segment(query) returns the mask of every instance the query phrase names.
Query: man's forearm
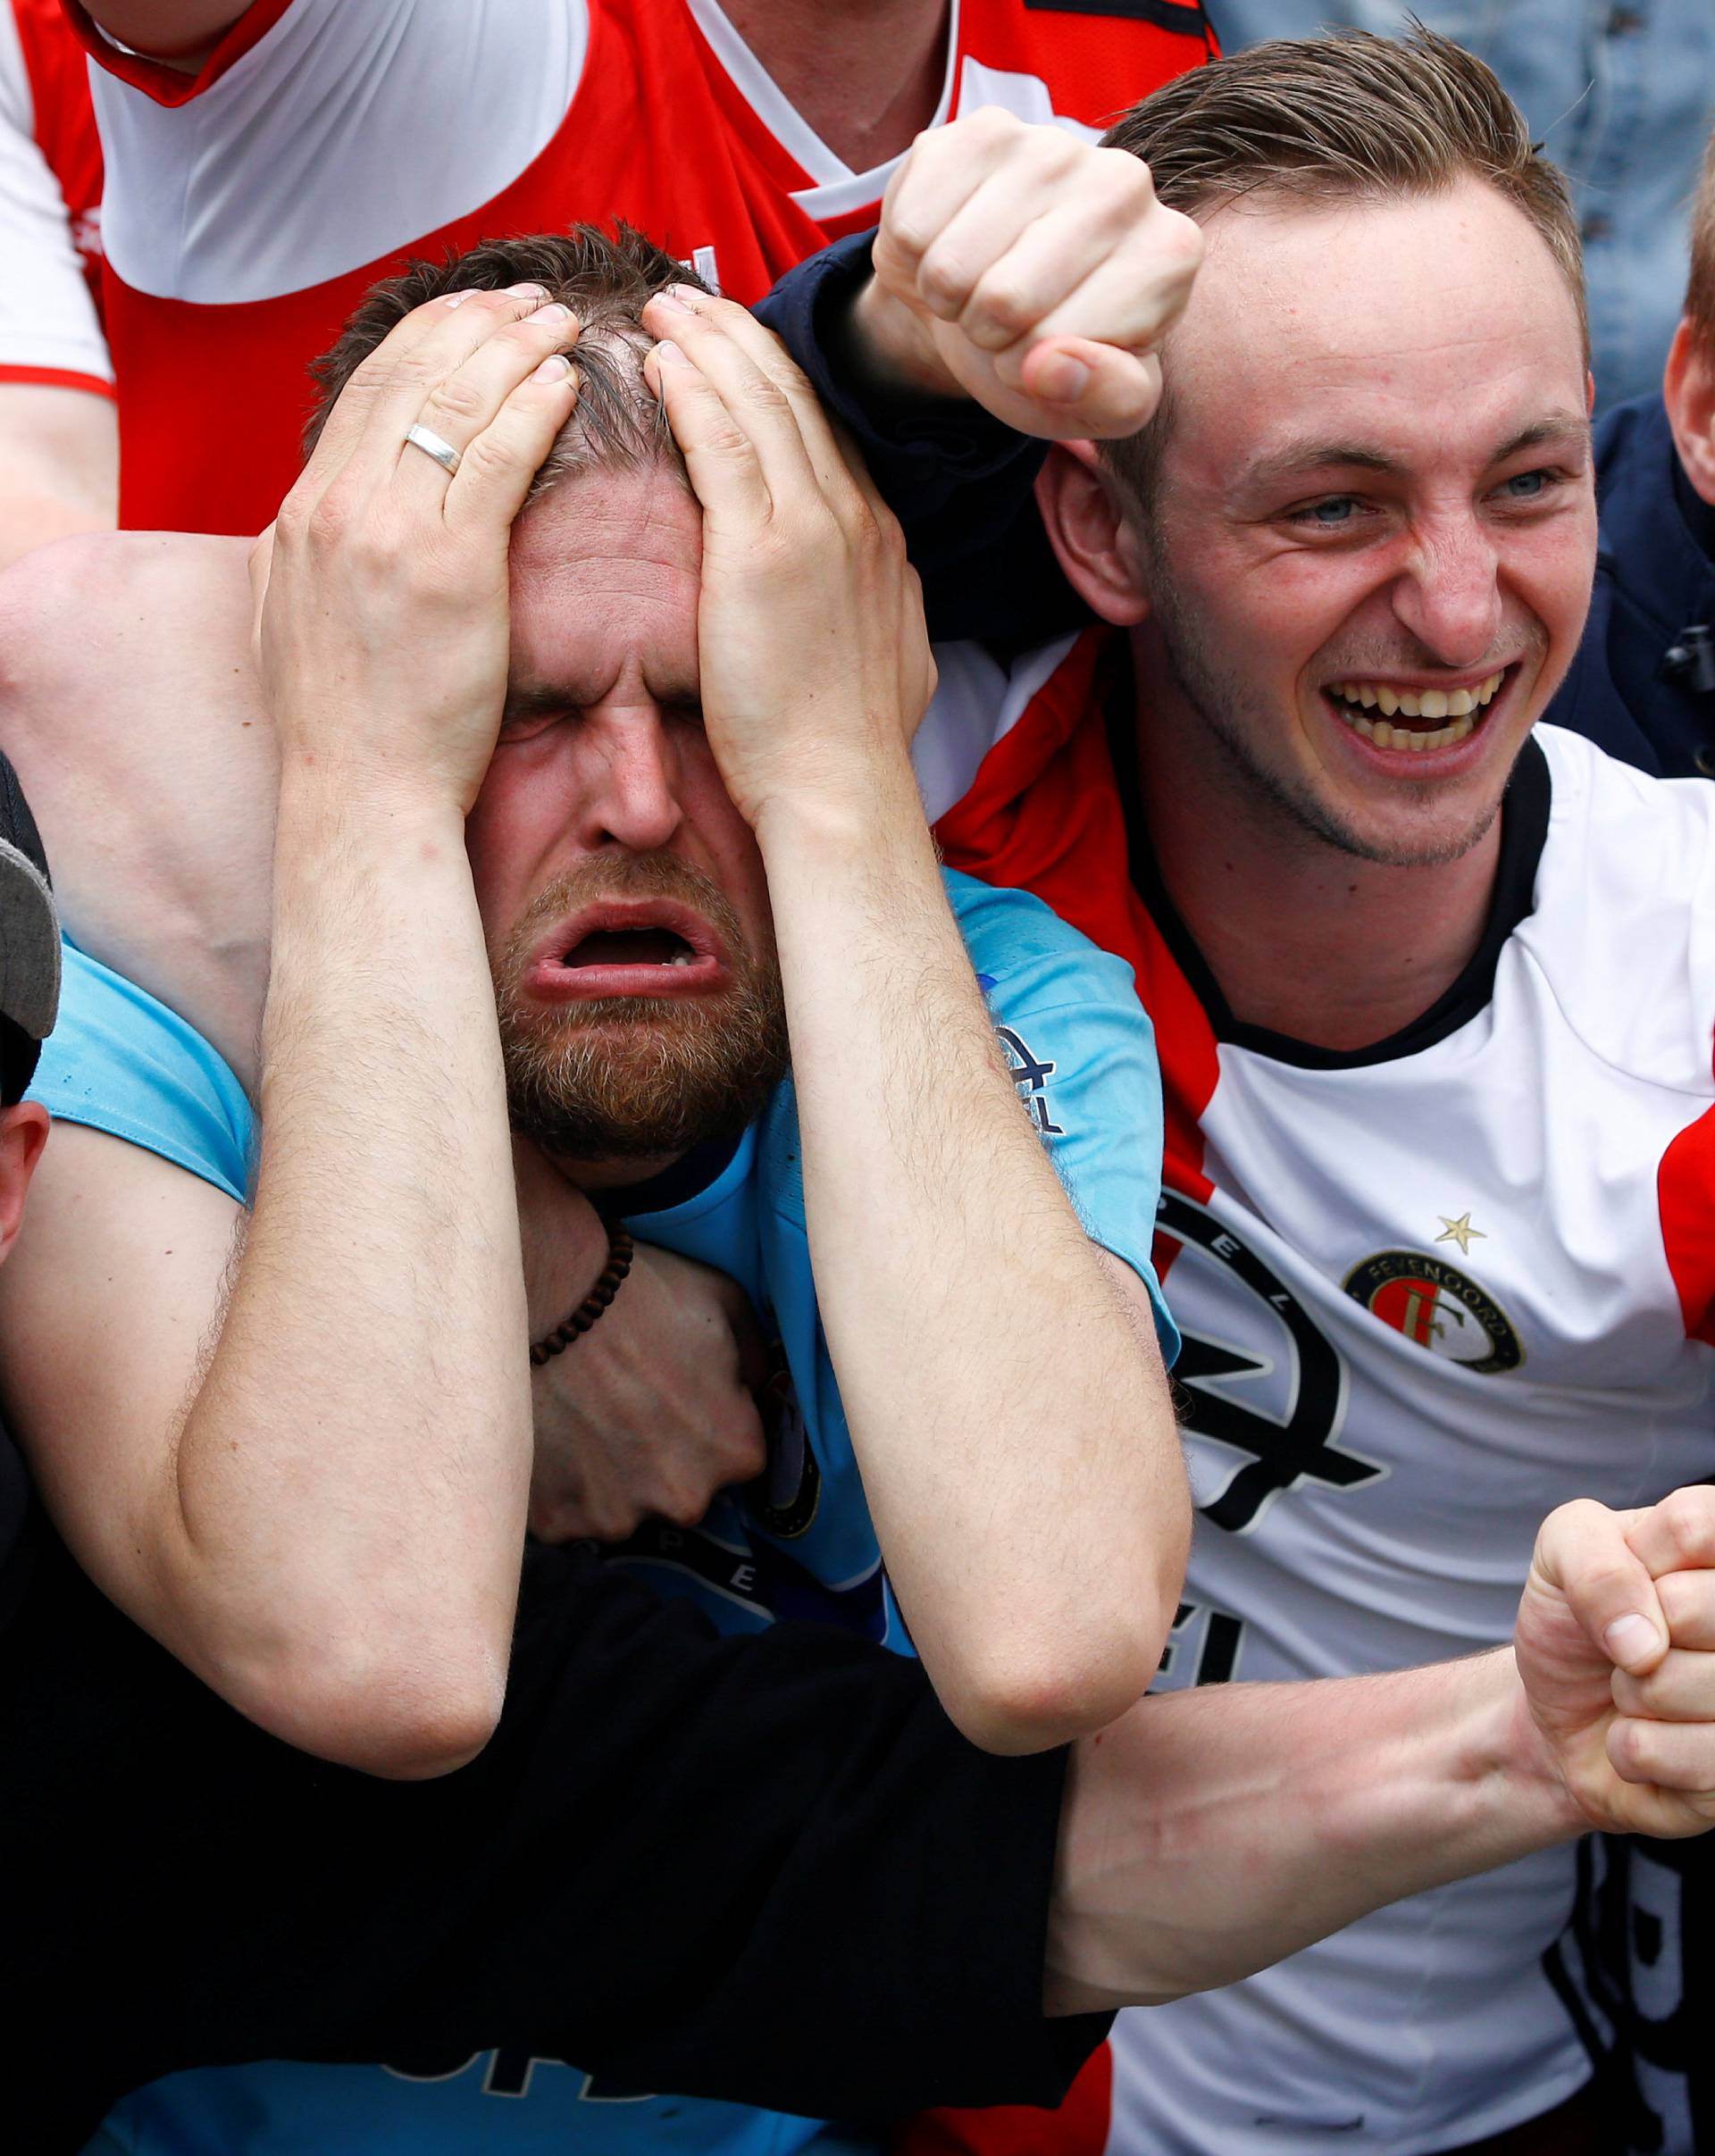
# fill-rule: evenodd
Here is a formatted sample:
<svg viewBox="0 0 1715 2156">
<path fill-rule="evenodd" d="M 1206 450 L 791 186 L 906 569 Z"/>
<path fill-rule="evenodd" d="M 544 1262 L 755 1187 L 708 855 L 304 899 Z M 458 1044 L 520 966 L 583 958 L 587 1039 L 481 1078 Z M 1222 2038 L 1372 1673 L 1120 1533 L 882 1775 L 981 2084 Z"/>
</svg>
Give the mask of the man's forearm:
<svg viewBox="0 0 1715 2156">
<path fill-rule="evenodd" d="M 1237 1684 L 1149 1697 L 1118 1725 L 1075 1748 L 1064 1818 L 1055 1903 L 1050 1922 L 1044 2003 L 1051 2014 L 1154 2002 L 1232 1982 L 1299 1950 L 1387 1902 L 1490 1868 L 1577 1834 L 1587 1824 L 1534 1734 L 1510 1649 L 1469 1659 L 1397 1674 L 1291 1684 Z"/>
<path fill-rule="evenodd" d="M 918 1645 L 956 1721 L 979 1742 L 1023 1750 L 1101 1725 L 1134 1701 L 1152 1673 L 1179 1589 L 1189 1509 L 1161 1361 L 1081 1228 L 1008 1073 L 949 905 L 902 754 L 879 765 L 865 807 L 793 806 L 760 827 L 781 943 L 803 1149 L 807 1211 L 820 1311 L 880 1540 Z"/>
<path fill-rule="evenodd" d="M 456 807 L 376 793 L 354 803 L 350 774 L 307 765 L 283 776 L 275 865 L 273 968 L 264 1025 L 261 1156 L 255 1211 L 217 1347 L 183 1433 L 177 1464 L 192 1664 L 278 1734 L 359 1765 L 407 1772 L 457 1759 L 479 1742 L 498 1706 L 523 1527 L 531 1453 L 526 1324 L 504 1084 L 483 943 Z"/>
</svg>

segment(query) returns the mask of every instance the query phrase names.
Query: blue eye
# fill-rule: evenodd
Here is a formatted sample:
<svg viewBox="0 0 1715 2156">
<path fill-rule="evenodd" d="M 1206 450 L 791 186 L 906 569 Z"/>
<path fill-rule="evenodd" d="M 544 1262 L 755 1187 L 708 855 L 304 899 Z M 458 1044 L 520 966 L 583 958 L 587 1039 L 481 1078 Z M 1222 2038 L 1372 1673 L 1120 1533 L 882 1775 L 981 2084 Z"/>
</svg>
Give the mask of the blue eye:
<svg viewBox="0 0 1715 2156">
<path fill-rule="evenodd" d="M 1511 498 L 1524 500 L 1536 499 L 1547 491 L 1552 481 L 1550 473 L 1541 470 L 1535 470 L 1513 475 L 1502 484 Z"/>
<path fill-rule="evenodd" d="M 1304 514 L 1309 519 L 1324 527 L 1336 527 L 1349 522 L 1358 506 L 1354 497 L 1336 497 L 1313 504 Z"/>
</svg>

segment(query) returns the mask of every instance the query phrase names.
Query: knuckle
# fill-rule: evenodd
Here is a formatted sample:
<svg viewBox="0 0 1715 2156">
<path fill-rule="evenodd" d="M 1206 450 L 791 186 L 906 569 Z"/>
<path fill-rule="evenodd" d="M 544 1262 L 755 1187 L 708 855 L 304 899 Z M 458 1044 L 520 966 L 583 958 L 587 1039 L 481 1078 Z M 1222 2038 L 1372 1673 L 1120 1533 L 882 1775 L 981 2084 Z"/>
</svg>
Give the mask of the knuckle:
<svg viewBox="0 0 1715 2156">
<path fill-rule="evenodd" d="M 456 373 L 438 381 L 429 392 L 424 403 L 422 420 L 432 427 L 439 422 L 474 422 L 481 417 L 486 400 L 483 393 L 475 383 L 464 376 Z"/>
<path fill-rule="evenodd" d="M 490 428 L 474 437 L 463 454 L 461 469 L 472 472 L 479 478 L 498 479 L 514 474 L 523 460 L 494 429 Z"/>
<path fill-rule="evenodd" d="M 1715 1503 L 1715 1491 L 1682 1488 L 1671 1493 L 1657 1506 L 1657 1523 L 1665 1533 L 1675 1555 L 1688 1563 L 1705 1561 L 1715 1545 L 1715 1515 L 1711 1511 Z"/>
<path fill-rule="evenodd" d="M 968 119 L 967 124 L 971 138 L 980 143 L 1001 143 L 1015 134 L 1023 132 L 1023 124 L 1003 108 L 997 105 L 983 106 Z"/>
<path fill-rule="evenodd" d="M 672 1525 L 682 1528 L 691 1528 L 699 1524 L 706 1512 L 712 1491 L 692 1488 L 682 1483 L 673 1481 L 664 1488 L 655 1508 L 658 1516 Z"/>
<path fill-rule="evenodd" d="M 356 504 L 349 486 L 337 479 L 314 504 L 288 525 L 288 537 L 300 541 L 313 551 L 322 551 L 348 544 L 356 521 Z"/>
<path fill-rule="evenodd" d="M 963 307 L 969 296 L 973 281 L 969 267 L 945 246 L 931 245 L 922 256 L 917 272 L 917 287 L 922 297 L 933 310 L 956 313 Z"/>
<path fill-rule="evenodd" d="M 1176 263 L 1183 272 L 1192 272 L 1200 265 L 1206 250 L 1206 238 L 1201 226 L 1194 220 L 1177 211 L 1160 208 L 1155 235 L 1158 245 L 1172 263 Z"/>
<path fill-rule="evenodd" d="M 966 310 L 965 322 L 968 329 L 987 326 L 1005 333 L 1009 343 L 1032 327 L 1036 318 L 1035 309 L 1025 291 L 1014 276 L 990 272 L 977 283 Z"/>
<path fill-rule="evenodd" d="M 1636 1782 L 1652 1779 L 1655 1747 L 1652 1737 L 1652 1725 L 1646 1720 L 1622 1715 L 1610 1726 L 1607 1745 L 1610 1760 L 1625 1779 Z"/>
</svg>

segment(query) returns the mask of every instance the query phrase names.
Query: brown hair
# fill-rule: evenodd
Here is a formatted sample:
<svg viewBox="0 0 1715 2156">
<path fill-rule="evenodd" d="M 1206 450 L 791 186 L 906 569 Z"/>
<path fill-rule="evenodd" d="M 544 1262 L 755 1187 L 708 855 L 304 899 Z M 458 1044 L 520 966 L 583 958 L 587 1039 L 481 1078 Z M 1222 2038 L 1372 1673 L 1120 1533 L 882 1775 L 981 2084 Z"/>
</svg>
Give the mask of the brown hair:
<svg viewBox="0 0 1715 2156">
<path fill-rule="evenodd" d="M 1147 162 L 1160 201 L 1192 217 L 1252 193 L 1302 202 L 1378 201 L 1433 194 L 1468 177 L 1484 181 L 1522 213 L 1545 242 L 1572 291 L 1587 353 L 1587 321 L 1578 231 L 1564 180 L 1531 142 L 1524 118 L 1485 63 L 1451 41 L 1413 21 L 1408 35 L 1396 40 L 1361 31 L 1259 45 L 1180 75 L 1122 116 L 1103 140 Z M 1136 437 L 1107 446 L 1111 464 L 1147 504 L 1165 432 L 1167 397 L 1154 421 Z"/>
<path fill-rule="evenodd" d="M 309 367 L 319 395 L 304 438 L 305 454 L 313 449 L 332 405 L 356 370 L 406 313 L 433 298 L 464 288 L 498 290 L 529 280 L 573 310 L 581 328 L 574 356 L 580 381 L 577 409 L 537 474 L 531 497 L 559 479 L 593 466 L 624 469 L 680 460 L 657 401 L 645 383 L 640 364 L 652 341 L 640 322 L 643 305 L 667 284 L 679 283 L 707 290 L 702 280 L 633 229 L 621 222 L 612 236 L 591 225 L 577 225 L 565 233 L 486 241 L 439 261 L 413 260 L 400 273 L 373 285 L 352 314 L 333 346 Z"/>
<path fill-rule="evenodd" d="M 1690 238 L 1690 271 L 1684 312 L 1691 322 L 1698 346 L 1705 352 L 1715 355 L 1715 137 L 1713 133 L 1705 152 L 1700 181 L 1692 211 Z"/>
</svg>

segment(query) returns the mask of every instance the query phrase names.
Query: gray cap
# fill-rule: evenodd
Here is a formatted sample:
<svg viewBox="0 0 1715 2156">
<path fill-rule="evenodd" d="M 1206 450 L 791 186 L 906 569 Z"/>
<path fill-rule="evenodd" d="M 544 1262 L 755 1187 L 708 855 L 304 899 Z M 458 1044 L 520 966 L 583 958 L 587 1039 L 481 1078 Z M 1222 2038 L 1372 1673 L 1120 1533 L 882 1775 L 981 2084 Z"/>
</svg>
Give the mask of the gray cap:
<svg viewBox="0 0 1715 2156">
<path fill-rule="evenodd" d="M 0 1013 L 38 1043 L 51 1032 L 58 1008 L 61 964 L 58 920 L 39 833 L 11 763 L 0 753 Z"/>
</svg>

